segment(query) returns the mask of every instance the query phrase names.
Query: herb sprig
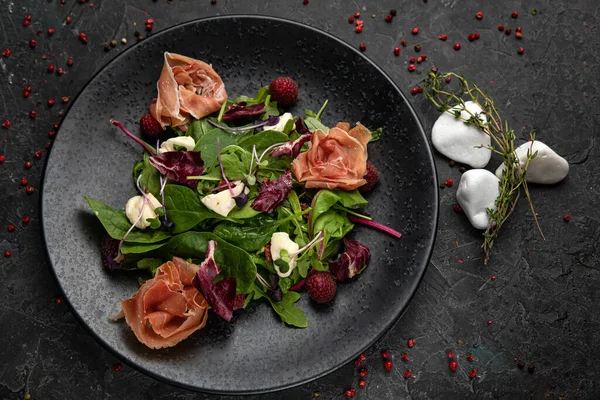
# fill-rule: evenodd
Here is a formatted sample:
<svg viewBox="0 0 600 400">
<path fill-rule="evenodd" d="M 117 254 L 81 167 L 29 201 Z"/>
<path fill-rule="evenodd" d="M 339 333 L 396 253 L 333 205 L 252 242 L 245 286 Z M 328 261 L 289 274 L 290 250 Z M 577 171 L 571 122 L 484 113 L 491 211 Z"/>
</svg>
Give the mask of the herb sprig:
<svg viewBox="0 0 600 400">
<path fill-rule="evenodd" d="M 440 112 L 449 112 L 459 119 L 463 120 L 466 125 L 472 126 L 488 135 L 492 139 L 489 148 L 492 152 L 500 155 L 505 167 L 499 182 L 500 194 L 495 202 L 496 210 L 486 209 L 490 223 L 483 235 L 484 239 L 482 246 L 484 254 L 484 265 L 488 262 L 491 250 L 501 228 L 514 211 L 522 190 L 528 202 L 536 224 L 541 235 L 545 239 L 534 208 L 526 180 L 526 174 L 529 163 L 537 156 L 537 152 L 531 153 L 531 147 L 535 140 L 535 130 L 530 131 L 531 145 L 527 153 L 527 159 L 522 165 L 515 153 L 515 142 L 516 136 L 514 130 L 509 128 L 508 122 L 502 119 L 494 102 L 487 93 L 461 75 L 451 72 L 440 74 L 430 72 L 424 81 L 422 87 L 425 97 L 433 103 Z M 479 114 L 469 111 L 465 105 L 465 98 L 476 103 L 480 106 L 487 121 L 483 121 Z M 447 77 L 458 82 L 458 89 L 450 89 L 446 83 Z M 464 112 L 470 116 L 466 119 L 462 117 Z"/>
</svg>

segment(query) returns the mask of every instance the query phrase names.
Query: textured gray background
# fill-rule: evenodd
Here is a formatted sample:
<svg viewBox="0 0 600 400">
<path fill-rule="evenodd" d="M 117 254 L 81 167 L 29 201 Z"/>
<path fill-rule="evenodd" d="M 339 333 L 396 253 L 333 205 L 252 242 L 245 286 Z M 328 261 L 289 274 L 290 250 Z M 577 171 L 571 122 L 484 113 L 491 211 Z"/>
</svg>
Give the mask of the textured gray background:
<svg viewBox="0 0 600 400">
<path fill-rule="evenodd" d="M 504 229 L 489 266 L 482 266 L 479 233 L 470 227 L 464 216 L 452 212 L 456 186 L 442 190 L 438 239 L 427 275 L 404 316 L 375 349 L 368 350 L 368 388 L 359 390 L 357 398 L 381 399 L 428 398 L 600 398 L 599 376 L 598 255 L 596 244 L 600 236 L 596 207 L 600 190 L 590 178 L 599 174 L 597 138 L 599 122 L 598 80 L 600 6 L 596 0 L 491 2 L 447 0 L 376 1 L 313 1 L 305 7 L 300 0 L 244 1 L 175 0 L 170 4 L 164 0 L 97 1 L 94 7 L 71 0 L 61 9 L 58 1 L 0 0 L 0 48 L 11 48 L 12 57 L 0 57 L 0 120 L 11 119 L 11 129 L 0 129 L 0 151 L 7 159 L 0 167 L 0 251 L 12 250 L 12 257 L 0 259 L 0 399 L 22 399 L 27 392 L 35 399 L 76 398 L 100 399 L 219 398 L 181 390 L 153 380 L 125 366 L 119 373 L 112 368 L 118 361 L 100 347 L 74 319 L 64 305 L 53 301 L 58 292 L 44 258 L 39 227 L 38 192 L 28 196 L 19 181 L 24 176 L 38 189 L 43 160 L 34 159 L 34 151 L 44 148 L 53 123 L 58 121 L 62 96 L 74 96 L 93 74 L 120 51 L 135 42 L 133 21 L 143 33 L 144 10 L 155 20 L 154 31 L 195 18 L 226 13 L 252 13 L 281 16 L 324 29 L 354 45 L 367 43 L 367 54 L 408 93 L 429 67 L 458 71 L 487 88 L 522 140 L 529 129 L 537 128 L 539 139 L 552 147 L 572 164 L 568 179 L 554 187 L 533 187 L 532 194 L 547 240 L 541 241 L 524 202 Z M 347 385 L 357 386 L 357 373 L 351 363 L 329 376 L 293 390 L 250 399 L 311 399 L 317 390 L 324 399 L 340 398 Z M 437 115 L 422 97 L 410 97 L 428 131 Z M 412 74 L 405 69 L 416 42 L 429 59 Z M 457 167 L 450 167 L 443 157 L 436 155 L 440 180 L 461 178 Z M 498 22 L 512 28 L 522 25 L 525 38 L 521 43 L 496 31 Z M 359 36 L 347 22 L 347 16 L 359 10 L 366 26 Z M 379 349 L 390 349 L 395 364 L 393 372 L 384 372 Z M 66 69 L 67 75 L 47 74 L 42 54 L 50 54 L 53 65 Z M 103 42 L 127 36 L 128 43 L 104 53 Z M 460 369 L 451 374 L 445 352 L 455 350 Z M 410 43 L 400 57 L 393 57 L 392 50 L 403 37 Z M 383 15 L 394 6 L 399 12 L 392 24 L 383 23 Z M 469 44 L 466 36 L 473 31 L 481 32 L 481 40 Z M 26 84 L 33 86 L 32 97 L 26 100 L 21 94 Z M 32 27 L 22 27 L 24 14 L 32 14 Z M 90 42 L 85 47 L 76 36 L 83 30 Z M 413 370 L 413 378 L 405 382 L 402 375 L 406 368 Z M 75 59 L 74 67 L 65 67 L 67 53 Z M 45 106 L 49 96 L 58 100 L 53 109 Z M 479 376 L 471 381 L 466 374 L 474 367 Z M 51 39 L 44 33 L 50 25 L 57 31 Z M 439 33 L 449 34 L 448 43 L 436 40 Z M 482 22 L 473 18 L 477 10 L 486 13 Z M 32 216 L 29 225 L 20 223 L 23 214 Z M 409 31 L 417 25 L 422 31 L 416 38 Z M 33 51 L 27 44 L 33 37 L 39 43 Z M 411 350 L 406 345 L 408 337 L 418 341 Z M 458 53 L 451 48 L 456 40 L 463 45 Z M 509 17 L 513 9 L 521 13 L 517 21 Z M 74 19 L 69 26 L 61 23 L 68 14 Z M 34 121 L 27 116 L 33 108 L 39 113 Z M 515 53 L 521 44 L 527 51 L 522 57 Z M 15 232 L 5 230 L 9 222 L 18 226 Z M 28 159 L 34 163 L 29 171 L 22 166 Z M 400 360 L 403 351 L 410 355 L 408 363 Z M 471 363 L 464 358 L 470 352 L 477 358 Z M 573 217 L 568 224 L 562 220 L 564 213 Z M 533 363 L 536 371 L 527 373 L 527 366 Z"/>
</svg>

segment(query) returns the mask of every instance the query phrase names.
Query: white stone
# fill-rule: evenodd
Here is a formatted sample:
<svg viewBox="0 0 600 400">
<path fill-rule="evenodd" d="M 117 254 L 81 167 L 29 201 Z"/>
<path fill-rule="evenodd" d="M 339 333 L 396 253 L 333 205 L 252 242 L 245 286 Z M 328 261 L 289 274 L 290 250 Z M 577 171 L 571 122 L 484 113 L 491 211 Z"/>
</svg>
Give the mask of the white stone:
<svg viewBox="0 0 600 400">
<path fill-rule="evenodd" d="M 186 148 L 187 151 L 193 151 L 196 144 L 193 138 L 188 136 L 181 136 L 172 138 L 165 141 L 160 145 L 159 152 L 160 153 L 176 151 L 174 146 L 176 145 L 182 147 Z"/>
<path fill-rule="evenodd" d="M 292 120 L 294 118 L 292 114 L 287 112 L 285 113 L 279 117 L 279 120 L 277 124 L 270 126 L 269 125 L 265 126 L 264 130 L 268 130 L 277 131 L 283 132 L 286 125 L 288 121 Z"/>
<path fill-rule="evenodd" d="M 496 210 L 495 202 L 500 193 L 499 184 L 499 180 L 492 172 L 482 169 L 474 169 L 466 172 L 462 175 L 456 195 L 457 200 L 467 216 L 470 222 L 475 228 L 485 230 L 489 224 L 489 218 L 487 214 L 486 209 Z"/>
<path fill-rule="evenodd" d="M 288 277 L 292 272 L 296 265 L 296 257 L 292 257 L 293 253 L 297 252 L 299 249 L 299 245 L 290 239 L 289 234 L 285 232 L 276 232 L 272 234 L 271 241 L 271 249 L 270 249 L 273 262 L 281 258 L 281 251 L 285 249 L 290 257 L 289 268 L 287 272 L 283 273 L 279 270 L 279 267 L 275 264 L 274 266 L 278 275 L 281 277 Z"/>
<path fill-rule="evenodd" d="M 125 212 L 131 224 L 135 224 L 136 227 L 140 229 L 144 229 L 151 225 L 146 219 L 154 219 L 158 217 L 154 210 L 163 206 L 150 192 L 145 195 L 147 200 L 144 206 L 144 196 L 135 196 L 129 199 L 125 207 Z M 141 218 L 140 215 L 141 211 L 143 206 L 143 212 Z"/>
<path fill-rule="evenodd" d="M 569 165 L 567 161 L 542 142 L 536 140 L 533 143 L 529 142 L 523 144 L 515 149 L 515 153 L 520 161 L 521 168 L 525 167 L 527 160 L 528 149 L 532 155 L 536 152 L 538 153 L 533 160 L 531 160 L 527 168 L 526 177 L 526 181 L 531 183 L 546 184 L 554 184 L 564 179 L 567 175 L 569 171 Z M 501 164 L 496 171 L 496 176 L 501 178 L 506 165 Z"/>
<path fill-rule="evenodd" d="M 436 150 L 450 159 L 470 166 L 474 168 L 482 168 L 487 165 L 491 157 L 491 151 L 487 146 L 491 145 L 491 140 L 488 135 L 474 127 L 464 124 L 471 116 L 466 110 L 461 111 L 461 118 L 458 119 L 454 116 L 453 112 L 462 108 L 457 106 L 441 115 L 435 123 L 432 129 L 432 142 Z M 478 116 L 483 123 L 487 123 L 487 118 L 478 104 L 474 102 L 467 101 L 464 108 L 473 114 Z"/>
<path fill-rule="evenodd" d="M 234 197 L 240 195 L 243 189 L 246 194 L 248 194 L 249 190 L 244 184 L 239 184 L 233 188 L 232 187 L 233 197 L 228 188 L 222 191 L 215 194 L 211 194 L 203 197 L 201 200 L 204 205 L 209 209 L 222 216 L 227 217 L 230 212 L 236 207 L 236 203 Z"/>
</svg>

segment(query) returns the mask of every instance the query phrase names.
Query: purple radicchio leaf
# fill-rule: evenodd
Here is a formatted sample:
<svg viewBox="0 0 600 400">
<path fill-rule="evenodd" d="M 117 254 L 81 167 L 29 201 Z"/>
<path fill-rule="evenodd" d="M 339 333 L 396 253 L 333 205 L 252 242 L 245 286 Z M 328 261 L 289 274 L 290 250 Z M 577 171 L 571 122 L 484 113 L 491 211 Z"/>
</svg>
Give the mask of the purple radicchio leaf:
<svg viewBox="0 0 600 400">
<path fill-rule="evenodd" d="M 205 260 L 201 264 L 199 269 L 192 280 L 192 284 L 205 298 L 216 314 L 229 322 L 233 315 L 233 311 L 242 307 L 244 300 L 244 295 L 236 295 L 236 278 L 225 278 L 216 283 L 212 283 L 221 270 L 216 264 L 214 255 L 217 245 L 217 241 L 209 240 L 207 244 L 208 246 Z"/>
<path fill-rule="evenodd" d="M 248 119 L 259 117 L 265 113 L 265 104 L 261 103 L 254 105 L 250 106 L 246 106 L 246 102 L 241 102 L 239 103 L 235 103 L 228 107 L 222 117 L 222 121 L 227 122 Z"/>
<path fill-rule="evenodd" d="M 283 203 L 292 189 L 292 178 L 290 170 L 288 168 L 283 175 L 273 181 L 262 183 L 257 196 L 251 206 L 254 210 L 264 212 L 272 212 Z"/>
<path fill-rule="evenodd" d="M 295 123 L 295 128 L 296 130 L 301 136 L 307 134 L 311 134 L 310 130 L 307 128 L 303 121 L 301 117 L 298 117 L 298 118 Z"/>
<path fill-rule="evenodd" d="M 370 257 L 370 251 L 368 247 L 357 241 L 344 239 L 344 243 L 346 247 L 345 252 L 341 254 L 338 260 L 330 261 L 329 264 L 330 272 L 335 276 L 337 280 L 342 281 L 349 279 L 360 273 L 363 268 L 366 267 L 367 262 Z"/>
<path fill-rule="evenodd" d="M 311 134 L 309 133 L 301 136 L 297 139 L 292 141 L 287 142 L 270 153 L 270 157 L 278 157 L 286 155 L 296 158 L 300 153 L 302 146 L 311 139 Z"/>
<path fill-rule="evenodd" d="M 187 176 L 197 176 L 201 175 L 204 169 L 204 164 L 199 151 L 175 151 L 161 153 L 151 156 L 149 159 L 150 164 L 156 168 L 162 175 L 166 175 L 168 178 L 187 185 L 194 188 L 197 184 L 198 180 L 188 180 Z"/>
<path fill-rule="evenodd" d="M 103 238 L 102 243 L 102 259 L 104 267 L 108 270 L 111 271 L 119 270 L 122 266 L 122 263 L 127 259 L 127 255 L 123 255 L 120 251 L 120 241 L 112 238 L 108 235 Z"/>
</svg>

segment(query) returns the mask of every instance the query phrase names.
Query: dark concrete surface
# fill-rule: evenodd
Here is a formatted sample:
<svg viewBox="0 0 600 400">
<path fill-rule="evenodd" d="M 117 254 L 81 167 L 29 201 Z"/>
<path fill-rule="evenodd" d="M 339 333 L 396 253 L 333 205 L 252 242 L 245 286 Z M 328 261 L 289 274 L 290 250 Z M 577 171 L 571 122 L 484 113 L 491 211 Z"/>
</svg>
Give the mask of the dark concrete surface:
<svg viewBox="0 0 600 400">
<path fill-rule="evenodd" d="M 525 201 L 521 203 L 496 243 L 489 265 L 483 266 L 480 248 L 481 238 L 463 216 L 452 212 L 460 171 L 436 153 L 440 182 L 452 177 L 456 185 L 442 190 L 439 232 L 430 267 L 423 282 L 404 316 L 377 346 L 367 351 L 367 387 L 357 390 L 357 399 L 443 399 L 536 398 L 592 399 L 600 397 L 599 257 L 596 244 L 600 238 L 598 203 L 600 191 L 593 178 L 600 173 L 598 141 L 599 115 L 600 4 L 595 0 L 511 0 L 492 2 L 453 0 L 370 1 L 312 0 L 305 6 L 301 0 L 218 0 L 215 6 L 208 0 L 191 0 L 67 1 L 62 8 L 59 1 L 0 0 L 0 50 L 11 49 L 11 57 L 0 56 L 0 122 L 9 119 L 12 127 L 0 130 L 0 154 L 6 157 L 0 168 L 0 251 L 11 251 L 11 257 L 0 256 L 0 399 L 116 399 L 226 399 L 182 390 L 153 380 L 128 367 L 115 371 L 119 361 L 98 345 L 56 297 L 58 292 L 45 260 L 39 225 L 38 192 L 48 135 L 64 107 L 62 96 L 75 96 L 90 77 L 118 53 L 134 43 L 136 29 L 145 34 L 144 20 L 154 18 L 154 32 L 191 19 L 218 14 L 247 13 L 280 16 L 321 28 L 356 46 L 366 43 L 366 54 L 384 69 L 408 95 L 430 67 L 460 72 L 489 90 L 503 114 L 524 141 L 530 128 L 537 128 L 537 138 L 552 147 L 572 164 L 568 178 L 557 186 L 532 187 L 532 196 L 547 240 L 541 241 Z M 270 395 L 252 396 L 247 399 L 311 399 L 318 391 L 323 399 L 341 399 L 347 386 L 357 387 L 358 373 L 351 363 L 330 375 L 302 387 Z M 422 96 L 410 97 L 428 132 L 438 115 Z M 416 43 L 428 57 L 413 74 L 405 67 Z M 346 18 L 358 10 L 365 22 L 363 34 L 356 34 Z M 379 350 L 388 348 L 395 363 L 392 372 L 385 372 Z M 459 365 L 456 372 L 449 371 L 447 351 L 454 351 Z M 66 70 L 64 76 L 45 72 L 49 62 Z M 398 58 L 392 52 L 403 37 L 409 44 Z M 382 19 L 392 7 L 399 13 L 390 25 Z M 511 37 L 497 31 L 499 22 L 513 29 Z M 28 195 L 20 179 L 25 177 L 36 191 Z M 104 53 L 104 42 L 117 39 L 117 47 Z M 516 26 L 522 26 L 524 38 L 521 42 L 513 36 Z M 482 38 L 470 44 L 466 37 L 477 30 Z M 90 43 L 83 45 L 77 36 L 84 31 Z M 24 99 L 23 88 L 32 85 L 31 97 Z M 32 15 L 31 26 L 23 27 L 25 14 Z M 450 35 L 447 43 L 436 39 L 441 32 Z M 402 377 L 407 367 L 414 373 L 408 381 Z M 69 55 L 75 60 L 72 68 L 65 65 Z M 407 348 L 408 338 L 416 339 L 415 347 Z M 417 37 L 409 33 L 414 26 L 421 30 Z M 461 51 L 451 49 L 454 42 L 462 43 Z M 484 20 L 474 18 L 477 11 L 484 11 Z M 473 368 L 478 372 L 474 380 L 467 375 Z M 47 27 L 55 28 L 54 36 L 48 38 Z M 525 47 L 525 55 L 516 55 L 519 46 Z M 42 159 L 35 158 L 35 151 L 44 150 Z M 47 107 L 48 98 L 55 98 L 55 106 Z M 510 17 L 513 10 L 520 12 L 517 20 Z M 35 120 L 28 117 L 31 110 L 38 112 Z M 473 353 L 475 360 L 469 363 L 465 355 Z M 38 41 L 34 49 L 29 48 L 30 39 Z M 73 19 L 69 25 L 62 23 L 68 15 Z M 6 228 L 11 223 L 17 226 L 12 233 Z M 410 361 L 400 360 L 406 351 Z M 26 170 L 25 161 L 34 165 Z"/>
</svg>

